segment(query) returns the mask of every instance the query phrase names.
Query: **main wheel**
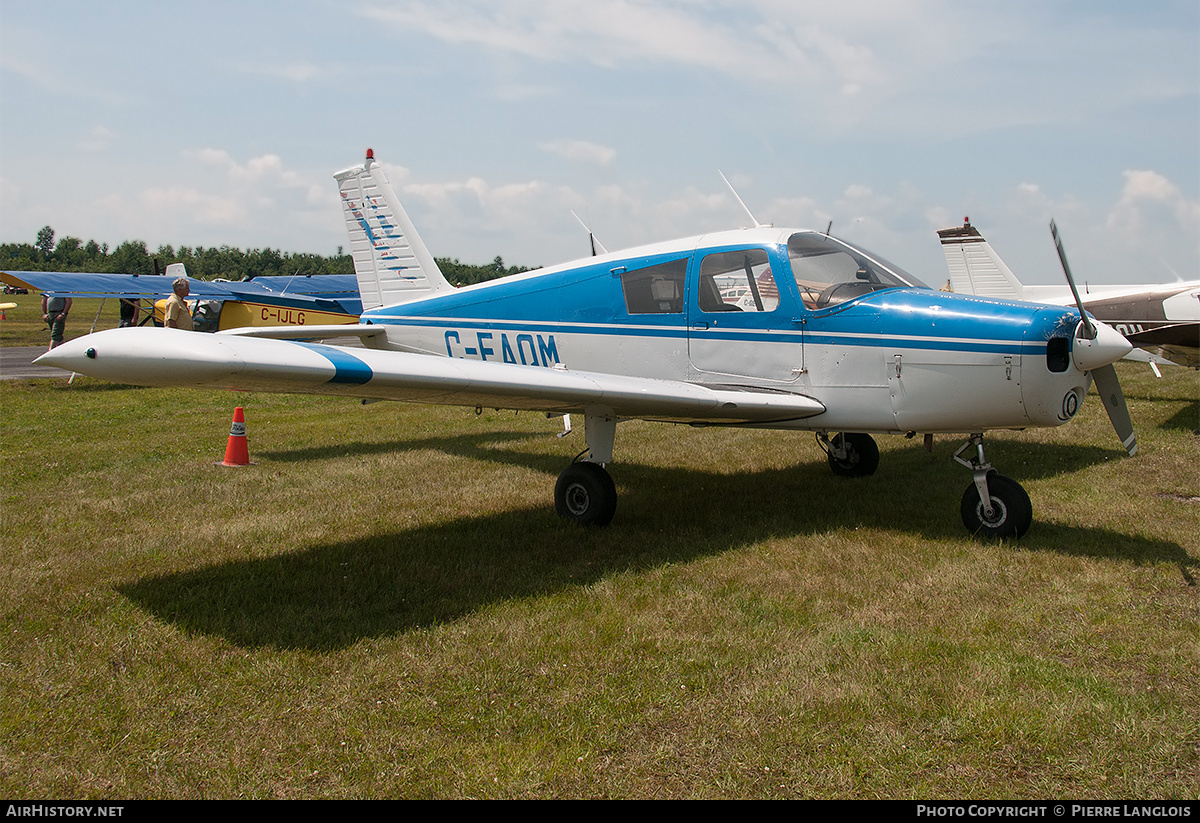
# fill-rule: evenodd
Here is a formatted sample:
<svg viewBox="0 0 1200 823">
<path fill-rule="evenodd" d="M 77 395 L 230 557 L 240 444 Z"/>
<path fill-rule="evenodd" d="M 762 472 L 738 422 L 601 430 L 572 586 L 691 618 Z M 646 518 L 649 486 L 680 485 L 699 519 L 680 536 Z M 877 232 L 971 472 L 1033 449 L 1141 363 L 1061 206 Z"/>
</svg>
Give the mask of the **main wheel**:
<svg viewBox="0 0 1200 823">
<path fill-rule="evenodd" d="M 617 499 L 615 485 L 607 471 L 599 464 L 587 462 L 572 463 L 559 474 L 555 490 L 555 506 L 559 516 L 583 525 L 607 526 L 615 514 Z"/>
<path fill-rule="evenodd" d="M 1032 521 L 1032 505 L 1026 492 L 1016 481 L 990 471 L 986 479 L 993 512 L 991 517 L 987 516 L 977 488 L 974 483 L 970 484 L 963 495 L 960 510 L 963 522 L 968 531 L 981 536 L 997 538 L 1012 537 L 1019 538 L 1027 531 Z"/>
<path fill-rule="evenodd" d="M 861 433 L 839 433 L 832 438 L 831 444 L 833 448 L 828 452 L 828 460 L 831 470 L 838 475 L 848 477 L 858 477 L 871 475 L 877 470 L 880 458 L 877 444 L 870 435 Z M 835 457 L 834 450 L 844 449 L 846 454 L 844 458 Z"/>
</svg>

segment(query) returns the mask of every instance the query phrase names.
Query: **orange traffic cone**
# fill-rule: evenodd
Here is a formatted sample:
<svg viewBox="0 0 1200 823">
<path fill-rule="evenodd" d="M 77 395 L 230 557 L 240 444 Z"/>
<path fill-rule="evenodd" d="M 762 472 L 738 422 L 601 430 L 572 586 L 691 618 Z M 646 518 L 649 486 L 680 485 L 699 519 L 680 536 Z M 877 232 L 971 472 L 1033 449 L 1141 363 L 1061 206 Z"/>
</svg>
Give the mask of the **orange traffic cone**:
<svg viewBox="0 0 1200 823">
<path fill-rule="evenodd" d="M 228 466 L 241 466 L 250 465 L 244 416 L 242 407 L 236 407 L 234 413 L 224 461 L 217 465 Z"/>
</svg>

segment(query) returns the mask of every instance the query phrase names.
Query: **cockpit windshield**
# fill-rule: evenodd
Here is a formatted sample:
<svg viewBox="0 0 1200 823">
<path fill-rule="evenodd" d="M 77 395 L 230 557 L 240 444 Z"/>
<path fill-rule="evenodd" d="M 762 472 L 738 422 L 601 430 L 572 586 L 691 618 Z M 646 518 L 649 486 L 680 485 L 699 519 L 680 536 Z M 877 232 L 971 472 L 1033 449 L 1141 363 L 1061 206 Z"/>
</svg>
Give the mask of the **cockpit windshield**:
<svg viewBox="0 0 1200 823">
<path fill-rule="evenodd" d="M 805 306 L 811 309 L 822 309 L 879 290 L 891 288 L 930 288 L 904 270 L 876 255 L 837 238 L 815 232 L 800 232 L 792 235 L 788 241 L 788 253 L 793 274 Z"/>
</svg>

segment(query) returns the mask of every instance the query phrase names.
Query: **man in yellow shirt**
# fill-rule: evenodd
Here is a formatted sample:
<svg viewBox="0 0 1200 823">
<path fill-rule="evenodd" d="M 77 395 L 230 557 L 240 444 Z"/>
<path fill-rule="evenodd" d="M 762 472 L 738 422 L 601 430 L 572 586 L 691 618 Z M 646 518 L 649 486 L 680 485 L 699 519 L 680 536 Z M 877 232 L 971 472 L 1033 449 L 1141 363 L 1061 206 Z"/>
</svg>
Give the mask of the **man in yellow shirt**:
<svg viewBox="0 0 1200 823">
<path fill-rule="evenodd" d="M 190 291 L 189 284 L 187 278 L 179 277 L 173 283 L 173 294 L 167 298 L 164 309 L 164 325 L 169 328 L 175 328 L 192 331 L 193 327 L 192 317 L 186 305 L 185 300 Z"/>
</svg>

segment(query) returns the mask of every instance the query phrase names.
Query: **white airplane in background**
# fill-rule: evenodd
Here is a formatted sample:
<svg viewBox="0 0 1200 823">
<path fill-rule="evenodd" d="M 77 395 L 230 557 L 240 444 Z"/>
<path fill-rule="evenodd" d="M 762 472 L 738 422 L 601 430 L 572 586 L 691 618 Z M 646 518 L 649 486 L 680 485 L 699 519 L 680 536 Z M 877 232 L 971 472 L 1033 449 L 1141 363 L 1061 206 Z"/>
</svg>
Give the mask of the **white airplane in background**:
<svg viewBox="0 0 1200 823">
<path fill-rule="evenodd" d="M 1200 368 L 1200 280 L 1173 283 L 1088 286 L 1081 297 L 1084 308 L 1095 317 L 1112 326 L 1140 350 L 1127 358 L 1148 361 L 1157 373 L 1157 363 L 1168 361 L 1193 368 Z M 953 292 L 1058 305 L 1075 305 L 1077 301 L 1068 287 L 1022 284 L 967 218 L 963 226 L 938 230 L 949 272 Z M 1051 226 L 1063 265 L 1067 266 L 1056 228 Z"/>
<path fill-rule="evenodd" d="M 123 383 L 316 394 L 583 415 L 587 449 L 559 475 L 554 493 L 557 513 L 581 524 L 606 525 L 614 516 L 618 497 L 609 471 L 619 421 L 639 419 L 705 426 L 731 426 L 814 431 L 834 473 L 857 477 L 875 472 L 880 454 L 871 434 L 960 433 L 967 439 L 954 458 L 973 473 L 959 509 L 966 529 L 985 536 L 1020 536 L 1033 520 L 1030 499 L 1018 483 L 995 472 L 983 452 L 985 430 L 1059 426 L 1074 418 L 1094 377 L 1121 398 L 1113 363 L 1133 348 L 1118 332 L 1071 309 L 982 299 L 936 291 L 878 256 L 822 232 L 758 226 L 614 252 L 458 289 L 446 282 L 368 149 L 365 163 L 337 174 L 363 305 L 359 325 L 241 330 L 204 336 L 170 329 L 116 329 L 75 339 L 38 358 L 39 363 Z M 1134 454 L 1136 443 L 1123 401 L 1108 411 L 1123 445 Z M 361 338 L 363 349 L 300 342 L 349 334 Z M 747 291 L 737 305 L 723 300 L 717 283 Z"/>
</svg>

